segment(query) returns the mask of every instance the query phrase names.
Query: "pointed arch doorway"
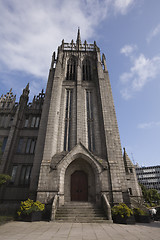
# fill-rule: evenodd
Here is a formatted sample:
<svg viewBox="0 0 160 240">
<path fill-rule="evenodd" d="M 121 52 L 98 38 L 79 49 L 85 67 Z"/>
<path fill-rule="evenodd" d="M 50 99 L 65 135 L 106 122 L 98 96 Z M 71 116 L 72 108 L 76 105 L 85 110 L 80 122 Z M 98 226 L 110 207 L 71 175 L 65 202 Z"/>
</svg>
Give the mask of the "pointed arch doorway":
<svg viewBox="0 0 160 240">
<path fill-rule="evenodd" d="M 71 201 L 88 201 L 88 176 L 84 171 L 78 170 L 79 171 L 75 171 L 71 176 Z"/>
</svg>

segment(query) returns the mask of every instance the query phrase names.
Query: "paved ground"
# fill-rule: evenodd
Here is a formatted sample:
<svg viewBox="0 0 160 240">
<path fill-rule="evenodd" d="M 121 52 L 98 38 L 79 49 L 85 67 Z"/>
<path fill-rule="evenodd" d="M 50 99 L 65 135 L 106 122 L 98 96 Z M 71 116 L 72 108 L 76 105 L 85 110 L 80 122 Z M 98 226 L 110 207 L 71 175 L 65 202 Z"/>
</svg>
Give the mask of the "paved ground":
<svg viewBox="0 0 160 240">
<path fill-rule="evenodd" d="M 0 226 L 0 240 L 160 240 L 160 222 L 156 222 L 148 224 L 125 225 L 119 224 L 92 223 L 69 223 L 47 222 L 32 222 L 34 223 L 26 222 L 11 222 Z"/>
</svg>

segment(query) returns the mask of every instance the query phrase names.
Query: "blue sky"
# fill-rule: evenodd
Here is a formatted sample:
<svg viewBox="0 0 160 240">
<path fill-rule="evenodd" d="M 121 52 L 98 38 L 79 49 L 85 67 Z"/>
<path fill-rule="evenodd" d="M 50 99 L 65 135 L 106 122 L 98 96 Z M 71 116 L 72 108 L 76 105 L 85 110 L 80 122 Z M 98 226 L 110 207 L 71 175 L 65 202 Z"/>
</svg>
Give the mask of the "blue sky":
<svg viewBox="0 0 160 240">
<path fill-rule="evenodd" d="M 160 110 L 159 106 L 160 100 L 160 13 L 160 0 L 49 0 L 0 0 L 0 96 L 8 91 L 12 87 L 13 93 L 17 95 L 17 101 L 23 89 L 29 81 L 30 85 L 30 100 L 46 86 L 52 53 L 61 43 L 62 38 L 69 43 L 72 39 L 76 40 L 77 28 L 80 26 L 82 42 L 86 39 L 89 44 L 96 40 L 97 44 L 105 55 L 111 83 L 119 128 L 122 147 L 126 148 L 128 154 L 134 163 L 138 162 L 140 166 L 160 165 Z"/>
</svg>

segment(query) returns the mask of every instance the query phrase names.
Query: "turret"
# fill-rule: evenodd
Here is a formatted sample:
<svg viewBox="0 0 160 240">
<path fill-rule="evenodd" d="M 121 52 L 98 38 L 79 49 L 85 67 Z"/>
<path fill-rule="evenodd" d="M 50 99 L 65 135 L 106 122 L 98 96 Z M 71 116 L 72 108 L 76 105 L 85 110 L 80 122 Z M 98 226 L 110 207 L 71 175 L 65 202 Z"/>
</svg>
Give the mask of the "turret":
<svg viewBox="0 0 160 240">
<path fill-rule="evenodd" d="M 28 105 L 27 104 L 29 97 L 29 91 L 30 93 L 29 86 L 29 82 L 27 85 L 23 90 L 23 92 L 21 96 L 20 95 L 20 99 L 19 104 L 22 105 L 20 104 L 24 105 Z"/>
<path fill-rule="evenodd" d="M 78 28 L 77 38 L 76 43 L 78 50 L 80 49 L 81 41 L 80 33 L 80 29 Z"/>
</svg>

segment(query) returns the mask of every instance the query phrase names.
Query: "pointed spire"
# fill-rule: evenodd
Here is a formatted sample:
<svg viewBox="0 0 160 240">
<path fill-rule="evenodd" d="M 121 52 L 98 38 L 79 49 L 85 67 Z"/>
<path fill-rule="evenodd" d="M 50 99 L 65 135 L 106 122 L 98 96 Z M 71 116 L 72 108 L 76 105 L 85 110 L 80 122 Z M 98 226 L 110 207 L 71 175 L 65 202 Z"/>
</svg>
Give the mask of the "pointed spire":
<svg viewBox="0 0 160 240">
<path fill-rule="evenodd" d="M 64 49 L 64 38 L 62 41 L 62 49 Z"/>
<path fill-rule="evenodd" d="M 29 94 L 29 82 L 23 90 L 23 94 L 22 95 L 24 96 L 28 96 Z"/>
<path fill-rule="evenodd" d="M 80 29 L 78 26 L 77 40 L 76 41 L 77 45 L 81 44 Z"/>
<path fill-rule="evenodd" d="M 24 106 L 23 104 L 27 104 L 29 96 L 29 91 L 30 93 L 29 86 L 29 82 L 23 90 L 23 92 L 21 96 L 20 95 L 19 105 L 20 103 L 21 107 L 25 107 Z"/>
<path fill-rule="evenodd" d="M 29 89 L 29 83 L 27 84 L 25 89 L 28 91 Z"/>
<path fill-rule="evenodd" d="M 86 51 L 87 43 L 86 39 L 84 42 L 85 47 L 85 51 Z"/>
</svg>

